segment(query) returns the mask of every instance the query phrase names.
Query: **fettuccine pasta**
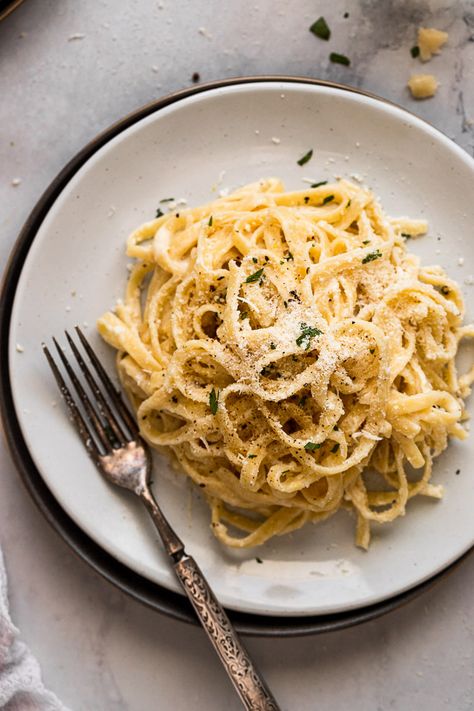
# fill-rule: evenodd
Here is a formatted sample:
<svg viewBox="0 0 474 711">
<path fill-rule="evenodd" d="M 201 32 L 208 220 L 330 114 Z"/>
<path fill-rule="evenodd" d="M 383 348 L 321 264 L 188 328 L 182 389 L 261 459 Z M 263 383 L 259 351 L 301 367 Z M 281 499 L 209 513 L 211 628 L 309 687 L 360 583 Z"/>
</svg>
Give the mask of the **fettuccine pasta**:
<svg viewBox="0 0 474 711">
<path fill-rule="evenodd" d="M 212 510 L 212 531 L 222 543 L 237 547 L 253 546 L 312 522 L 324 520 L 343 508 L 356 512 L 356 544 L 368 548 L 371 522 L 386 523 L 404 515 L 409 499 L 418 496 L 441 498 L 442 486 L 431 483 L 432 460 L 446 448 L 449 437 L 466 438 L 464 400 L 469 393 L 474 373 L 459 378 L 454 361 L 460 339 L 474 336 L 474 328 L 462 326 L 464 305 L 459 288 L 439 266 L 421 267 L 418 257 L 407 251 L 406 240 L 426 232 L 425 221 L 387 218 L 371 191 L 344 180 L 287 193 L 279 180 L 270 179 L 246 186 L 205 206 L 171 212 L 141 226 L 128 239 L 127 254 L 134 259 L 124 300 L 98 320 L 98 330 L 117 351 L 119 376 L 136 410 L 140 429 L 148 443 L 171 454 L 181 469 L 202 488 Z"/>
</svg>

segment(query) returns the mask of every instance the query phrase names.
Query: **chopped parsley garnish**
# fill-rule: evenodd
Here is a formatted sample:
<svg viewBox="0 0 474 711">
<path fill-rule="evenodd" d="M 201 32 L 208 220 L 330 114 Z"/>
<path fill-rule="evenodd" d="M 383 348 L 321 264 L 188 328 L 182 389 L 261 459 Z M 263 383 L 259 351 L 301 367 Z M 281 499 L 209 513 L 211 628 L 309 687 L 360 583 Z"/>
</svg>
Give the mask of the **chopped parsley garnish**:
<svg viewBox="0 0 474 711">
<path fill-rule="evenodd" d="M 333 196 L 332 194 L 325 197 L 322 203 L 322 205 L 324 205 L 330 202 L 334 199 L 334 194 Z"/>
<path fill-rule="evenodd" d="M 378 249 L 374 251 L 369 253 L 363 258 L 362 263 L 364 264 L 375 260 L 383 256 L 382 255 L 382 254 Z"/>
<path fill-rule="evenodd" d="M 298 404 L 300 407 L 304 407 L 308 398 L 308 396 L 307 395 L 303 395 L 300 399 L 298 403 Z"/>
<path fill-rule="evenodd" d="M 301 301 L 301 300 L 296 290 L 292 290 L 289 292 L 293 297 L 293 299 L 299 302 Z"/>
<path fill-rule="evenodd" d="M 330 53 L 329 58 L 332 63 L 340 64 L 345 66 L 349 66 L 350 64 L 350 60 L 347 56 L 337 53 L 334 52 Z"/>
<path fill-rule="evenodd" d="M 313 451 L 320 448 L 321 446 L 321 444 L 312 442 L 308 442 L 304 445 L 304 449 L 307 451 Z"/>
<path fill-rule="evenodd" d="M 247 455 L 249 459 L 252 459 L 257 457 L 257 455 L 253 454 L 249 454 Z"/>
<path fill-rule="evenodd" d="M 316 188 L 327 184 L 328 181 L 326 180 L 324 181 L 323 181 L 311 184 L 310 188 Z"/>
<path fill-rule="evenodd" d="M 365 240 L 361 243 L 364 245 L 369 244 L 370 242 L 370 240 Z"/>
<path fill-rule="evenodd" d="M 255 257 L 252 258 L 253 263 L 257 263 L 258 261 L 259 260 Z"/>
<path fill-rule="evenodd" d="M 335 443 L 331 450 L 332 453 L 336 453 L 338 450 L 340 446 L 340 444 L 339 443 Z"/>
<path fill-rule="evenodd" d="M 209 218 L 208 225 L 210 228 L 213 224 L 213 218 L 212 214 Z"/>
<path fill-rule="evenodd" d="M 449 295 L 450 291 L 449 287 L 445 285 L 439 286 L 440 285 L 436 285 L 435 287 L 434 285 L 435 290 L 444 295 Z"/>
<path fill-rule="evenodd" d="M 241 320 L 248 319 L 249 317 L 249 313 L 247 312 L 241 312 L 240 317 Z"/>
<path fill-rule="evenodd" d="M 272 342 L 270 344 L 270 348 L 271 350 L 275 350 L 276 348 L 276 344 Z"/>
<path fill-rule="evenodd" d="M 411 239 L 412 237 L 412 235 L 411 234 L 402 232 L 401 235 L 405 240 Z"/>
<path fill-rule="evenodd" d="M 313 153 L 313 149 L 310 149 L 305 155 L 300 158 L 297 162 L 298 165 L 302 166 L 309 162 L 312 157 Z"/>
<path fill-rule="evenodd" d="M 414 46 L 410 49 L 411 56 L 414 58 L 418 57 L 420 53 L 420 49 L 418 45 Z"/>
<path fill-rule="evenodd" d="M 163 212 L 160 208 L 157 208 L 155 216 L 155 218 L 159 218 L 159 217 L 163 216 L 164 213 Z"/>
<path fill-rule="evenodd" d="M 264 268 L 262 266 L 262 268 L 258 270 L 254 273 L 250 275 L 245 279 L 245 283 L 253 283 L 258 281 L 262 277 Z"/>
<path fill-rule="evenodd" d="M 307 351 L 310 347 L 312 339 L 317 336 L 322 335 L 322 331 L 315 327 L 308 326 L 306 323 L 300 323 L 301 334 L 296 338 L 296 343 L 299 347 L 303 347 Z"/>
<path fill-rule="evenodd" d="M 171 202 L 174 202 L 175 200 L 175 198 L 171 197 L 169 198 L 161 199 L 160 202 L 160 204 Z"/>
<path fill-rule="evenodd" d="M 218 403 L 219 391 L 216 391 L 213 387 L 212 389 L 209 396 L 209 403 L 211 411 L 213 415 L 216 415 L 218 407 Z"/>
<path fill-rule="evenodd" d="M 304 200 L 305 204 L 309 204 L 308 203 L 310 199 L 310 197 L 308 196 L 304 196 Z"/>
<path fill-rule="evenodd" d="M 294 258 L 291 252 L 289 250 L 286 256 L 283 258 L 287 261 L 294 260 Z"/>
<path fill-rule="evenodd" d="M 326 41 L 330 39 L 331 32 L 324 17 L 320 17 L 309 28 L 312 33 L 319 38 Z"/>
</svg>

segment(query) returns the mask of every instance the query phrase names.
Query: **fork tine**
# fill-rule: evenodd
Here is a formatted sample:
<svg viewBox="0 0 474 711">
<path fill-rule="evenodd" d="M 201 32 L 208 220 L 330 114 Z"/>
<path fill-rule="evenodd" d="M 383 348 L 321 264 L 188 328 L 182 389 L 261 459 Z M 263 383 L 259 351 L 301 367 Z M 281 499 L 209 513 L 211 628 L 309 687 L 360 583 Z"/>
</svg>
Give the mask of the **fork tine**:
<svg viewBox="0 0 474 711">
<path fill-rule="evenodd" d="M 72 396 L 47 346 L 43 342 L 42 348 L 58 385 L 59 389 L 82 441 L 89 453 L 96 463 L 101 454 L 98 449 L 90 431 L 82 415 L 78 409 Z"/>
<path fill-rule="evenodd" d="M 104 369 L 100 361 L 87 340 L 80 328 L 76 325 L 75 329 L 78 334 L 82 344 L 88 355 L 90 360 L 107 392 L 118 411 L 122 419 L 128 427 L 131 433 L 136 437 L 139 433 L 138 426 L 123 401 Z"/>
<path fill-rule="evenodd" d="M 96 381 L 78 349 L 68 332 L 65 332 L 66 337 L 79 366 L 85 377 L 93 394 L 96 398 L 98 407 L 100 411 L 113 431 L 117 439 L 122 446 L 133 438 L 130 434 L 125 432 L 123 427 L 118 421 L 109 405 L 98 386 Z"/>
<path fill-rule="evenodd" d="M 64 353 L 55 338 L 52 338 L 59 356 L 64 366 L 85 409 L 87 415 L 92 424 L 93 430 L 103 446 L 109 454 L 112 450 L 112 445 L 106 431 L 86 393 L 80 382 L 75 374 Z"/>
</svg>

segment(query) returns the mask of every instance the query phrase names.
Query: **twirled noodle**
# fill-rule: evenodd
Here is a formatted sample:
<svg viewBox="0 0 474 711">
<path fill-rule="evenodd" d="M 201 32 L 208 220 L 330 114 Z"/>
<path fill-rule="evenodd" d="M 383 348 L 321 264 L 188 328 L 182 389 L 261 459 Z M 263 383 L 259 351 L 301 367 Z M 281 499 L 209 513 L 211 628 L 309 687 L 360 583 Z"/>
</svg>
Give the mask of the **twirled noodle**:
<svg viewBox="0 0 474 711">
<path fill-rule="evenodd" d="M 181 468 L 202 488 L 212 509 L 212 529 L 219 540 L 231 546 L 242 547 L 260 544 L 272 537 L 327 518 L 343 507 L 357 512 L 356 544 L 368 547 L 371 521 L 384 523 L 404 515 L 408 499 L 418 495 L 441 498 L 442 487 L 431 483 L 432 459 L 445 449 L 449 436 L 465 439 L 463 399 L 469 394 L 474 372 L 458 378 L 454 360 L 460 338 L 474 337 L 474 327 L 462 327 L 463 303 L 459 288 L 438 266 L 420 267 L 419 258 L 407 251 L 404 240 L 426 232 L 425 221 L 387 218 L 371 192 L 344 180 L 302 191 L 285 192 L 281 181 L 271 179 L 248 185 L 205 206 L 167 214 L 140 227 L 129 237 L 127 254 L 137 260 L 129 278 L 125 299 L 98 320 L 99 333 L 117 350 L 119 375 L 136 409 L 141 432 L 152 445 L 172 453 Z M 406 465 L 422 473 L 407 475 Z"/>
</svg>

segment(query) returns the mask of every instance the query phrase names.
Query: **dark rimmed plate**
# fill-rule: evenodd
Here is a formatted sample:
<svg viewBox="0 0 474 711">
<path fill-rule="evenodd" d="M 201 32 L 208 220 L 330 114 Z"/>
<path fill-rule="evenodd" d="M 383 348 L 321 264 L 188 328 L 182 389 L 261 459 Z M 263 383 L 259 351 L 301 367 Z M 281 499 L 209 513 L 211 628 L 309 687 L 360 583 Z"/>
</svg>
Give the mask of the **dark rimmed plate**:
<svg viewBox="0 0 474 711">
<path fill-rule="evenodd" d="M 14 10 L 21 5 L 24 0 L 0 0 L 0 21 L 4 19 Z"/>
<path fill-rule="evenodd" d="M 24 262 L 38 230 L 46 214 L 67 183 L 83 164 L 102 146 L 125 129 L 146 116 L 187 96 L 218 87 L 261 81 L 287 81 L 306 84 L 326 84 L 314 80 L 280 77 L 258 77 L 217 82 L 189 89 L 148 105 L 113 126 L 83 149 L 66 167 L 47 190 L 28 220 L 19 238 L 6 273 L 3 290 L 0 317 L 2 368 L 0 403 L 8 442 L 23 479 L 34 499 L 53 526 L 80 556 L 105 577 L 137 599 L 167 614 L 186 621 L 193 619 L 186 601 L 178 595 L 156 586 L 119 563 L 105 552 L 79 529 L 59 506 L 44 483 L 29 454 L 15 412 L 6 365 L 8 361 L 8 344 L 11 308 Z M 294 617 L 284 618 L 238 613 L 230 613 L 238 629 L 249 634 L 274 635 L 287 635 L 306 634 L 344 627 L 370 619 L 394 608 L 414 597 L 453 567 L 449 567 L 445 571 L 407 592 L 380 603 L 355 611 L 323 616 L 298 618 Z M 345 87 L 339 87 L 351 91 L 356 91 Z"/>
</svg>

